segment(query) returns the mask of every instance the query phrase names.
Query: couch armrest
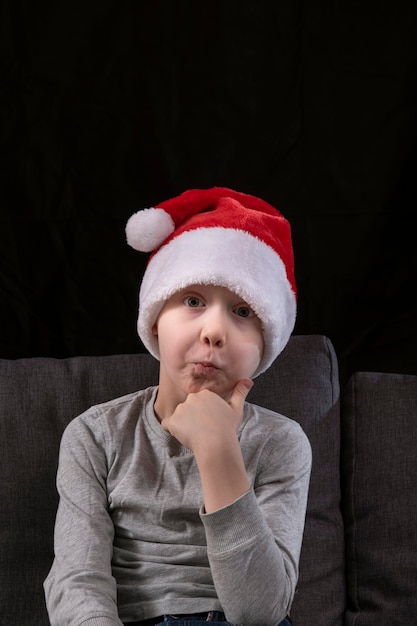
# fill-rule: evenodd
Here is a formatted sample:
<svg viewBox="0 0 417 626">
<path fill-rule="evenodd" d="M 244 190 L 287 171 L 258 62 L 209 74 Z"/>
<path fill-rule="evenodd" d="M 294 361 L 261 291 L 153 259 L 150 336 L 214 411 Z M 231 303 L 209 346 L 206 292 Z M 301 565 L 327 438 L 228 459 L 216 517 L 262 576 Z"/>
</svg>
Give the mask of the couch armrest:
<svg viewBox="0 0 417 626">
<path fill-rule="evenodd" d="M 349 604 L 345 626 L 383 626 L 415 623 L 417 616 L 417 533 L 416 529 L 417 507 L 417 376 L 380 373 L 357 373 L 349 381 L 343 397 L 343 470 Z"/>
</svg>

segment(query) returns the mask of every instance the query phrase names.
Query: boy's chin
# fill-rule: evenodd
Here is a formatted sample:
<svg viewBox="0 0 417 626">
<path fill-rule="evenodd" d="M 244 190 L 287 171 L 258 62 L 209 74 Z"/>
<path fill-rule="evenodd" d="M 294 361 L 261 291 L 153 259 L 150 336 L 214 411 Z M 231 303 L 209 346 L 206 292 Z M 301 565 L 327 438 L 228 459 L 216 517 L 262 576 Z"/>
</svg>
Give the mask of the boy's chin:
<svg viewBox="0 0 417 626">
<path fill-rule="evenodd" d="M 212 392 L 217 394 L 225 400 L 228 401 L 232 393 L 234 386 L 227 385 L 222 385 L 214 381 L 206 380 L 199 379 L 192 382 L 189 387 L 188 393 L 197 393 L 204 390 L 208 390 Z"/>
</svg>

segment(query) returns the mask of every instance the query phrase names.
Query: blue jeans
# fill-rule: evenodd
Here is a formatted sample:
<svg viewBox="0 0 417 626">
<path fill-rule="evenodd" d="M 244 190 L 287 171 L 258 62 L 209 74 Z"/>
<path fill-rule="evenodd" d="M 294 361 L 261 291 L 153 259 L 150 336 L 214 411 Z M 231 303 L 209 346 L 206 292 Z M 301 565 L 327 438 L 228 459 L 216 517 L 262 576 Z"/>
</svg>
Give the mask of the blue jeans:
<svg viewBox="0 0 417 626">
<path fill-rule="evenodd" d="M 158 626 L 201 626 L 205 622 L 200 619 L 192 619 L 192 616 L 190 616 L 186 619 L 175 619 L 173 620 L 169 619 L 157 625 Z M 236 626 L 230 622 L 220 621 L 212 621 L 211 624 L 213 626 Z M 291 626 L 290 622 L 286 618 L 276 626 Z M 137 623 L 140 624 L 140 622 Z"/>
<path fill-rule="evenodd" d="M 190 616 L 187 616 L 187 619 L 170 619 L 164 622 L 160 622 L 155 626 L 200 626 L 205 623 L 200 619 L 193 619 L 191 614 Z M 213 626 L 236 626 L 231 622 L 208 622 Z M 291 626 L 289 621 L 285 619 L 276 626 Z M 140 621 L 135 623 L 140 624 Z"/>
<path fill-rule="evenodd" d="M 171 615 L 165 615 L 161 618 L 162 621 L 147 620 L 128 623 L 124 626 L 147 626 L 151 624 L 155 626 L 202 626 L 203 622 L 209 623 L 213 626 L 236 626 L 230 622 L 225 621 L 225 617 L 223 613 L 216 611 L 211 611 L 206 618 L 199 615 L 190 614 L 173 616 Z M 276 626 L 291 626 L 291 622 L 286 618 Z"/>
</svg>

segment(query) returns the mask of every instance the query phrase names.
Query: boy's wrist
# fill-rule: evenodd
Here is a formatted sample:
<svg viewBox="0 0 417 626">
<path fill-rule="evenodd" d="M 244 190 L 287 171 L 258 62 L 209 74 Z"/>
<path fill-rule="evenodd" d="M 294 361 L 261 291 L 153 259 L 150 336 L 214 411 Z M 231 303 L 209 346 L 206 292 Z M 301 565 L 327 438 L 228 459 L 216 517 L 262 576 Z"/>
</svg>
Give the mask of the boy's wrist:
<svg viewBox="0 0 417 626">
<path fill-rule="evenodd" d="M 207 445 L 200 453 L 195 454 L 196 461 L 200 476 L 203 491 L 205 511 L 209 513 L 228 505 L 235 501 L 250 489 L 250 484 L 244 464 L 240 449 L 239 443 L 236 436 L 237 449 L 229 446 L 221 447 L 214 449 Z"/>
</svg>

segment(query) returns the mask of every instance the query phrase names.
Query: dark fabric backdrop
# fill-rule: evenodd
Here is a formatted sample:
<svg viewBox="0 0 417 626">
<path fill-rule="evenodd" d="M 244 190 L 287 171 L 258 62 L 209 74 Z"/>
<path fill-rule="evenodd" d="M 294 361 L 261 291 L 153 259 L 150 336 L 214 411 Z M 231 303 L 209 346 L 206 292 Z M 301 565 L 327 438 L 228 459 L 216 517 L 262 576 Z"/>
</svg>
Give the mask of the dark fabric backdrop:
<svg viewBox="0 0 417 626">
<path fill-rule="evenodd" d="M 417 3 L 413 0 L 340 2 L 336 0 L 284 1 L 213 0 L 209 2 L 141 0 L 42 1 L 2 0 L 0 20 L 1 73 L 0 298 L 0 357 L 65 356 L 135 352 L 144 350 L 136 334 L 137 290 L 147 259 L 125 245 L 124 226 L 131 213 L 177 194 L 187 188 L 222 185 L 259 195 L 280 208 L 292 223 L 300 304 L 295 333 L 324 333 L 334 342 L 341 364 L 342 380 L 357 369 L 417 373 L 416 125 Z"/>
</svg>

